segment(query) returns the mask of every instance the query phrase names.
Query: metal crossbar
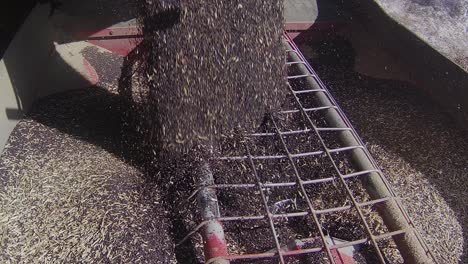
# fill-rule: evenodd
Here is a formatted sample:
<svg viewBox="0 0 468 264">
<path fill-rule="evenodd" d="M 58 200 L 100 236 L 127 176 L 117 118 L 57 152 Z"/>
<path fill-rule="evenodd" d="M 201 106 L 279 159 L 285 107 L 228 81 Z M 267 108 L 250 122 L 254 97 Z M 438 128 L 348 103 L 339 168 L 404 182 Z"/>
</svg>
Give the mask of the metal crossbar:
<svg viewBox="0 0 468 264">
<path fill-rule="evenodd" d="M 233 183 L 217 183 L 206 186 L 199 186 L 186 200 L 192 201 L 204 187 L 222 192 L 255 190 L 261 197 L 256 215 L 221 216 L 211 220 L 216 220 L 222 223 L 249 223 L 267 220 L 273 243 L 271 251 L 238 253 L 206 260 L 206 263 L 215 263 L 220 259 L 234 262 L 250 260 L 271 259 L 284 264 L 289 257 L 324 254 L 329 263 L 340 263 L 336 257 L 336 251 L 341 248 L 359 245 L 368 245 L 374 249 L 375 255 L 379 262 L 386 263 L 386 258 L 379 245 L 379 241 L 395 239 L 395 242 L 406 243 L 402 237 L 410 236 L 417 238 L 411 242 L 426 255 L 421 259 L 435 262 L 431 252 L 415 229 L 410 218 L 403 208 L 398 198 L 352 126 L 325 86 L 289 37 L 285 34 L 285 50 L 290 58 L 286 63 L 287 67 L 301 66 L 306 72 L 289 72 L 288 80 L 290 83 L 300 79 L 312 78 L 316 85 L 299 90 L 294 89 L 292 85 L 287 85 L 295 107 L 289 110 L 280 110 L 269 117 L 272 130 L 247 134 L 243 142 L 244 154 L 236 156 L 231 155 L 213 158 L 213 162 L 244 162 L 248 168 L 249 182 Z M 330 234 L 325 234 L 321 216 L 349 211 L 356 212 L 360 222 L 355 224 L 364 227 L 365 237 L 335 245 L 328 242 L 327 238 Z M 284 241 L 279 241 L 278 234 L 282 227 L 275 224 L 275 220 L 296 218 L 311 220 L 318 234 L 308 239 L 317 239 L 321 243 L 311 248 L 285 249 Z M 295 188 L 307 205 L 296 212 L 278 213 L 271 211 L 266 190 L 272 189 L 280 190 Z M 316 208 L 310 197 L 307 188 L 321 184 L 339 184 L 348 203 L 338 207 Z M 385 215 L 391 208 L 402 220 L 404 224 L 388 225 L 398 228 L 390 228 L 382 234 L 374 234 L 362 209 L 378 205 L 385 211 L 378 213 Z M 292 171 L 292 178 L 281 182 L 272 182 L 259 176 L 256 162 L 266 161 L 287 164 Z M 370 198 L 364 201 L 359 201 L 349 183 L 352 179 L 364 182 L 382 182 L 384 196 L 378 197 L 368 194 Z M 297 161 L 306 158 L 320 159 L 331 165 L 332 170 L 329 175 L 321 175 L 315 178 L 300 171 Z M 370 165 L 350 171 L 341 171 L 337 155 L 354 153 Z M 296 153 L 291 152 L 286 136 L 310 136 L 316 139 L 316 147 L 311 141 L 307 150 Z M 270 139 L 279 142 L 277 153 L 253 153 L 252 150 L 259 139 Z M 280 116 L 298 114 L 305 125 L 302 129 L 280 127 Z M 328 147 L 324 133 L 345 133 L 352 139 L 337 147 Z M 340 120 L 335 124 L 328 122 L 329 127 L 322 127 L 314 120 L 313 113 L 324 112 L 328 114 L 334 110 L 334 116 Z M 303 95 L 313 97 L 319 93 L 327 102 L 311 107 L 304 105 Z M 177 244 L 179 245 L 185 242 L 207 225 L 209 219 L 200 223 Z M 418 256 L 411 257 L 411 253 L 403 252 L 404 261 L 417 259 Z M 395 208 L 383 206 L 388 203 L 396 204 Z"/>
</svg>

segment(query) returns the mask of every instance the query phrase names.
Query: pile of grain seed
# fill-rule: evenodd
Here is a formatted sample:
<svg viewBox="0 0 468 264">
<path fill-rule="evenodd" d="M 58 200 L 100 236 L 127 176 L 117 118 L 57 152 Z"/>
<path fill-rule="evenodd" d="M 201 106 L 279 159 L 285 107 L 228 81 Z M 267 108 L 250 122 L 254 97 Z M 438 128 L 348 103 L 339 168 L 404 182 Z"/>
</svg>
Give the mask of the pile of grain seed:
<svg viewBox="0 0 468 264">
<path fill-rule="evenodd" d="M 0 159 L 0 263 L 51 263 L 55 262 L 118 263 L 151 262 L 174 263 L 173 243 L 169 234 L 170 223 L 161 204 L 161 192 L 148 182 L 141 170 L 124 161 L 129 159 L 120 147 L 120 128 L 119 99 L 105 90 L 94 87 L 84 90 L 69 92 L 44 99 L 36 104 L 28 117 L 19 122 L 12 134 Z"/>
<path fill-rule="evenodd" d="M 127 82 L 121 89 L 123 95 L 127 96 L 138 116 L 141 129 L 148 144 L 182 152 L 198 144 L 215 145 L 222 134 L 228 134 L 237 129 L 247 129 L 259 126 L 265 113 L 279 105 L 278 100 L 286 90 L 283 70 L 284 64 L 284 54 L 281 44 L 281 39 L 283 28 L 283 1 L 218 0 L 206 2 L 184 0 L 178 1 L 141 0 L 140 5 L 139 19 L 143 27 L 144 41 L 140 45 L 135 64 L 136 75 L 130 75 L 139 82 Z"/>
<path fill-rule="evenodd" d="M 468 222 L 467 213 L 468 165 L 468 148 L 466 132 L 456 126 L 443 110 L 411 84 L 401 81 L 376 79 L 353 72 L 349 56 L 354 56 L 345 41 L 329 43 L 335 47 L 337 54 L 312 60 L 313 65 L 323 81 L 328 86 L 340 105 L 355 126 L 403 202 L 418 229 L 434 252 L 440 263 L 465 263 L 467 259 L 467 230 Z M 322 50 L 328 50 L 325 46 Z"/>
</svg>

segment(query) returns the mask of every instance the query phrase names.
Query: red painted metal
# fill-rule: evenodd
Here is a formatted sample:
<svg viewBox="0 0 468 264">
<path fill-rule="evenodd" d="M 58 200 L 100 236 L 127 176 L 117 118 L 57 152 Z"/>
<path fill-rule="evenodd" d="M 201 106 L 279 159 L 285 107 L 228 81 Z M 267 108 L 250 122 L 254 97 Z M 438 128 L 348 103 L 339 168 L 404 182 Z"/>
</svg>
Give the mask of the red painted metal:
<svg viewBox="0 0 468 264">
<path fill-rule="evenodd" d="M 142 34 L 140 28 L 136 26 L 128 26 L 126 27 L 112 27 L 100 30 L 96 32 L 88 32 L 84 31 L 79 33 L 79 35 L 85 38 L 88 42 L 100 47 L 104 48 L 116 54 L 123 56 L 127 56 L 142 40 Z"/>
<path fill-rule="evenodd" d="M 285 23 L 284 25 L 284 29 L 287 31 L 302 31 L 307 30 L 312 27 L 312 25 L 315 23 L 306 21 L 307 22 L 295 22 Z"/>
<path fill-rule="evenodd" d="M 117 27 L 112 26 L 107 28 L 102 29 L 90 30 L 81 30 L 75 33 L 75 37 L 79 39 L 88 39 L 111 38 L 125 38 L 142 37 L 141 29 L 138 26 L 134 25 L 133 26 Z"/>
<path fill-rule="evenodd" d="M 87 32 L 83 32 L 81 33 L 85 35 L 89 38 L 94 38 L 115 37 L 142 37 L 142 33 L 139 27 L 135 26 L 128 26 L 126 27 L 114 27 L 106 28 L 96 32 L 89 34 L 85 33 Z"/>
<path fill-rule="evenodd" d="M 348 255 L 341 252 L 337 249 L 332 249 L 331 252 L 336 264 L 352 264 L 356 263 L 356 262 L 353 257 Z"/>
<path fill-rule="evenodd" d="M 207 262 L 213 259 L 217 259 L 211 263 L 216 264 L 229 264 L 230 262 L 223 257 L 229 256 L 227 249 L 227 243 L 225 237 L 223 226 L 221 221 L 214 219 L 221 216 L 217 197 L 216 190 L 211 188 L 206 187 L 201 189 L 198 195 L 198 201 L 201 211 L 201 217 L 207 222 L 203 229 L 202 235 L 204 243 L 205 259 Z M 214 180 L 213 175 L 207 162 L 201 162 L 196 173 L 199 177 L 201 187 L 202 186 L 208 186 L 214 184 Z"/>
<path fill-rule="evenodd" d="M 226 241 L 224 237 L 220 237 L 217 233 L 212 230 L 205 230 L 205 231 L 208 235 L 206 237 L 206 241 L 205 239 L 204 244 L 205 260 L 209 260 L 214 258 L 225 257 L 229 255 L 228 253 Z M 218 221 L 214 221 L 217 222 L 213 224 L 219 225 L 222 228 L 222 224 Z M 208 229 L 208 227 L 204 228 Z"/>
<path fill-rule="evenodd" d="M 95 45 L 99 46 L 119 55 L 124 56 L 128 55 L 130 51 L 134 49 L 142 40 L 142 33 L 140 28 L 136 26 L 128 26 L 126 27 L 112 27 L 103 29 L 96 32 L 88 31 L 83 31 L 79 33 L 80 37 L 87 39 L 87 41 Z M 285 29 L 290 37 L 295 40 L 298 37 L 307 35 L 309 39 L 315 35 L 323 34 L 325 32 L 337 30 L 341 27 L 342 23 L 338 22 L 316 22 L 314 23 L 306 21 L 304 22 L 295 22 L 285 23 Z"/>
</svg>

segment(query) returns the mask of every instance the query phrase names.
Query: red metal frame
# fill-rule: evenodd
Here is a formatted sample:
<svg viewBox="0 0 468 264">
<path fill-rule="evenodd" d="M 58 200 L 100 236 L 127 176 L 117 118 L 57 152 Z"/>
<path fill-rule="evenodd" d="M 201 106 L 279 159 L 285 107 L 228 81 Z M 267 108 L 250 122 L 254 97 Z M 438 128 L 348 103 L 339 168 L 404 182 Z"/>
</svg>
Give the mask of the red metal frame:
<svg viewBox="0 0 468 264">
<path fill-rule="evenodd" d="M 142 40 L 142 33 L 140 28 L 136 26 L 127 26 L 125 27 L 112 27 L 103 29 L 96 32 L 91 32 L 83 31 L 79 33 L 80 37 L 95 45 L 99 46 L 119 55 L 124 56 L 128 55 Z M 303 34 L 312 34 L 311 29 L 319 31 L 328 31 L 337 29 L 341 25 L 331 22 L 323 22 L 313 23 L 305 21 L 306 22 L 295 22 L 285 23 L 285 30 L 289 32 L 289 36 L 293 39 Z"/>
</svg>

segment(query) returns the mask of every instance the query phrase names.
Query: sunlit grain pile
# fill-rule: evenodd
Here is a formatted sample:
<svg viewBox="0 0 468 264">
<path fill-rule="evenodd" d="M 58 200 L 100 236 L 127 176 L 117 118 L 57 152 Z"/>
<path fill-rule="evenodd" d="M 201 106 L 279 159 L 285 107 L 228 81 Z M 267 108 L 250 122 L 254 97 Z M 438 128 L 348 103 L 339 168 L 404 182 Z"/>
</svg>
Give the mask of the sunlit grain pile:
<svg viewBox="0 0 468 264">
<path fill-rule="evenodd" d="M 284 63 L 284 55 L 281 44 L 283 21 L 283 1 L 241 1 L 219 0 L 206 2 L 200 1 L 166 1 L 140 1 L 140 11 L 139 18 L 143 28 L 144 40 L 139 49 L 136 61 L 131 63 L 136 71 L 133 84 L 126 83 L 121 89 L 123 94 L 129 98 L 140 121 L 140 126 L 147 143 L 153 145 L 159 144 L 165 149 L 186 150 L 197 144 L 215 145 L 221 134 L 227 134 L 238 128 L 242 130 L 258 127 L 265 113 L 277 106 L 282 92 L 286 91 L 283 71 Z M 138 84 L 134 81 L 139 78 Z"/>
<path fill-rule="evenodd" d="M 106 91 L 94 87 L 87 89 L 46 98 L 37 103 L 29 116 L 17 125 L 0 159 L 0 263 L 71 263 L 75 262 L 96 263 L 123 263 L 146 262 L 171 263 L 173 256 L 173 247 L 168 233 L 169 227 L 165 211 L 161 205 L 161 195 L 158 189 L 147 183 L 143 174 L 135 167 L 124 161 L 125 152 L 120 149 L 120 119 L 118 99 Z"/>
</svg>

